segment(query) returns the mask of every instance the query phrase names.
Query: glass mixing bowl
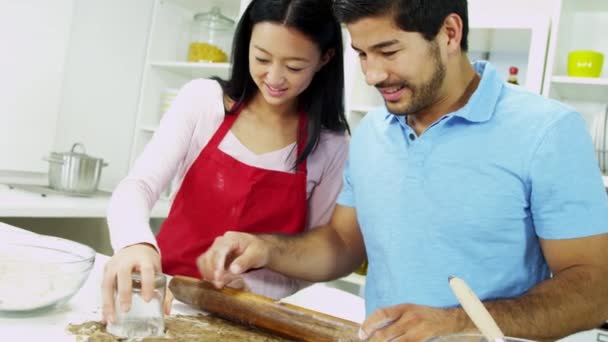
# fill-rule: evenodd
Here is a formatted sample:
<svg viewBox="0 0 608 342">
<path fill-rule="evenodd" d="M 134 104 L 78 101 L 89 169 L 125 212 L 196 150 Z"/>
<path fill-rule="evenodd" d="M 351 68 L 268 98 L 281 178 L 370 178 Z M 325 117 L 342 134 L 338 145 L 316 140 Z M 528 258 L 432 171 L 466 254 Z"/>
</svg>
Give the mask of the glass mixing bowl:
<svg viewBox="0 0 608 342">
<path fill-rule="evenodd" d="M 82 286 L 88 277 L 93 266 L 96 254 L 94 250 L 87 246 L 65 239 L 39 235 L 34 238 L 22 239 L 0 242 L 0 315 L 10 315 L 33 314 L 46 311 L 66 303 Z"/>
</svg>

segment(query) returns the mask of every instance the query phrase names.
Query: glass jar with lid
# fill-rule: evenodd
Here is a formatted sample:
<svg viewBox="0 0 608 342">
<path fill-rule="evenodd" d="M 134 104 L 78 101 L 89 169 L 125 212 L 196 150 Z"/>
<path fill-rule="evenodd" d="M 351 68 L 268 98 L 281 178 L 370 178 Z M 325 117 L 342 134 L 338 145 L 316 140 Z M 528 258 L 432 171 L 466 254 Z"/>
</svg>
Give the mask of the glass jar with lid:
<svg viewBox="0 0 608 342">
<path fill-rule="evenodd" d="M 190 43 L 188 51 L 188 62 L 215 62 L 217 63 L 228 62 L 235 25 L 235 21 L 223 15 L 219 7 L 215 6 L 208 12 L 199 13 L 194 16 L 191 28 L 191 32 Z"/>
</svg>

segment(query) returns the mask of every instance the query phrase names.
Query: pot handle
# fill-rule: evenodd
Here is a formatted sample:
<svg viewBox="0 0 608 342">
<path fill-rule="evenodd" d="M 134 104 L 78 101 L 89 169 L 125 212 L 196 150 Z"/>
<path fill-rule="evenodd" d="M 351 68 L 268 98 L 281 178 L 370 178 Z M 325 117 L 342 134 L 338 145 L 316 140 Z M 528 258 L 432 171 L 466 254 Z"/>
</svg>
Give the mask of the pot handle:
<svg viewBox="0 0 608 342">
<path fill-rule="evenodd" d="M 76 149 L 79 148 L 81 149 L 81 152 L 79 153 L 86 154 L 86 150 L 83 143 L 77 142 L 75 143 L 74 143 L 71 149 L 71 152 L 76 152 Z"/>
<path fill-rule="evenodd" d="M 46 157 L 42 157 L 43 160 L 49 162 L 49 163 L 64 164 L 64 161 L 62 160 L 55 159 L 51 158 L 44 156 Z"/>
</svg>

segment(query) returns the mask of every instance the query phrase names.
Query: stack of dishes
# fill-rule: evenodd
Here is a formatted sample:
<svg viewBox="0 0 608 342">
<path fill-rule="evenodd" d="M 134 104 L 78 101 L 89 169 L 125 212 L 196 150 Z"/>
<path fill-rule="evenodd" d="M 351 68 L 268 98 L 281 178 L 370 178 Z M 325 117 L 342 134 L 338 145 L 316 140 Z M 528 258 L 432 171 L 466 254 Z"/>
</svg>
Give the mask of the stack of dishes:
<svg viewBox="0 0 608 342">
<path fill-rule="evenodd" d="M 162 93 L 160 101 L 160 106 L 159 110 L 161 118 L 167 111 L 168 111 L 178 92 L 178 89 L 170 88 L 166 88 Z"/>
</svg>

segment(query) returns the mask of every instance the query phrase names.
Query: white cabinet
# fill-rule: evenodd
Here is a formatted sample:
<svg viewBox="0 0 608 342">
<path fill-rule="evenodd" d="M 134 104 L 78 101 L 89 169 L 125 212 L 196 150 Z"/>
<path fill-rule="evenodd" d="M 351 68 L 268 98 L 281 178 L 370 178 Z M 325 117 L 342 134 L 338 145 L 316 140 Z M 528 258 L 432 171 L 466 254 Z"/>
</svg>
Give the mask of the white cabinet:
<svg viewBox="0 0 608 342">
<path fill-rule="evenodd" d="M 608 36 L 604 33 L 608 32 L 608 1 L 602 0 L 556 0 L 556 5 L 553 11 L 551 37 L 546 68 L 546 74 L 543 94 L 549 97 L 564 101 L 608 103 Z M 568 77 L 567 72 L 567 63 L 568 53 L 575 50 L 593 50 L 603 53 L 605 57 L 603 71 L 600 78 L 584 78 Z"/>
<path fill-rule="evenodd" d="M 489 60 L 506 80 L 510 66 L 516 66 L 519 70 L 518 76 L 520 84 L 531 91 L 541 94 L 543 75 L 550 25 L 549 17 L 546 10 L 548 2 L 539 0 L 532 5 L 534 10 L 522 11 L 520 6 L 531 6 L 525 1 L 513 0 L 519 4 L 507 3 L 501 1 L 471 0 L 469 4 L 469 59 L 474 60 L 482 59 Z M 368 111 L 383 105 L 383 100 L 375 88 L 367 85 L 360 70 L 358 58 L 347 42 L 345 51 L 346 87 L 346 109 L 351 128 L 355 128 L 359 121 Z"/>
</svg>

